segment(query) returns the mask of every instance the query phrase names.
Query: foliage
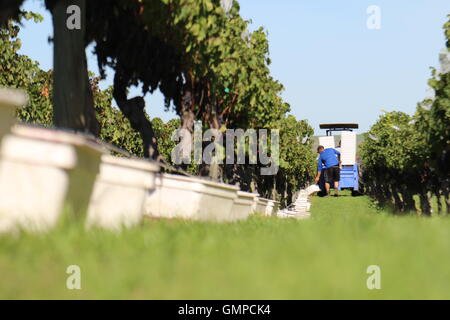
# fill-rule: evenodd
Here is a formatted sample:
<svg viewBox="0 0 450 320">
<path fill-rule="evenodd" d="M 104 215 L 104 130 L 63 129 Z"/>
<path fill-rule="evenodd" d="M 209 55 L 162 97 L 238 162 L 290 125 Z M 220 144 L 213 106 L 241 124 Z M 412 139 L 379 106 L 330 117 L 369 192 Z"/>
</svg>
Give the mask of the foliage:
<svg viewBox="0 0 450 320">
<path fill-rule="evenodd" d="M 130 123 L 117 108 L 113 107 L 112 102 L 112 94 L 113 88 L 111 87 L 102 92 L 98 87 L 99 77 L 91 77 L 91 85 L 94 98 L 94 102 L 96 113 L 100 126 L 100 139 L 116 146 L 138 157 L 143 157 L 143 146 L 142 141 L 138 133 L 132 129 Z"/>
<path fill-rule="evenodd" d="M 155 118 L 151 120 L 155 133 L 155 134 L 158 139 L 158 144 L 159 150 L 164 160 L 168 164 L 173 165 L 172 161 L 172 151 L 177 144 L 173 139 L 173 136 L 176 130 L 180 128 L 180 119 L 174 119 L 170 120 L 166 123 L 159 118 Z"/>
<path fill-rule="evenodd" d="M 412 117 L 400 112 L 394 112 L 388 113 L 381 117 L 368 133 L 368 137 L 361 146 L 361 153 L 364 163 L 365 184 L 369 192 L 382 203 L 393 201 L 398 211 L 408 211 L 417 210 L 412 196 L 419 193 L 422 213 L 428 215 L 432 212 L 429 202 L 430 194 L 436 194 L 439 204 L 438 211 L 442 211 L 441 196 L 445 198 L 448 213 L 450 213 L 450 202 L 449 198 L 450 180 L 450 73 L 442 74 L 433 69 L 429 84 L 435 93 L 434 97 L 426 99 L 418 105 L 416 113 Z M 449 31 L 450 21 L 445 24 L 447 40 L 450 35 Z"/>
<path fill-rule="evenodd" d="M 306 120 L 298 121 L 294 116 L 290 115 L 278 121 L 273 125 L 280 133 L 278 170 L 276 174 L 267 176 L 261 175 L 262 164 L 258 164 L 254 165 L 250 164 L 250 148 L 246 144 L 246 156 L 247 164 L 241 165 L 225 165 L 225 177 L 228 182 L 232 184 L 238 184 L 242 190 L 259 193 L 263 197 L 275 199 L 281 202 L 281 206 L 284 207 L 291 204 L 295 193 L 309 184 L 312 180 L 315 168 L 315 156 L 312 150 L 312 137 L 314 132 L 312 128 Z M 265 152 L 270 155 L 272 151 L 270 146 Z M 271 145 L 270 140 L 267 144 Z"/>
<path fill-rule="evenodd" d="M 51 115 L 51 71 L 46 72 L 39 68 L 39 64 L 28 57 L 18 53 L 21 47 L 21 41 L 18 37 L 20 29 L 18 22 L 10 20 L 0 30 L 0 55 L 2 58 L 0 61 L 0 86 L 14 88 L 24 89 L 28 91 L 30 99 L 29 105 L 18 110 L 18 117 L 24 121 L 31 121 L 43 125 L 50 125 L 52 120 Z M 21 14 L 19 18 L 28 20 L 32 19 L 36 22 L 42 21 L 42 17 L 37 14 L 27 12 Z"/>
<path fill-rule="evenodd" d="M 283 116 L 289 107 L 280 97 L 283 86 L 272 78 L 269 71 L 268 42 L 264 30 L 260 29 L 245 37 L 248 23 L 239 16 L 239 6 L 236 1 L 232 10 L 226 15 L 217 0 L 177 0 L 168 2 L 161 0 L 132 1 L 118 1 L 110 2 L 105 7 L 103 1 L 96 1 L 89 4 L 88 16 L 91 23 L 88 29 L 89 40 L 95 40 L 100 69 L 109 66 L 124 74 L 120 81 L 121 85 L 128 86 L 142 83 L 143 93 L 160 89 L 166 99 L 166 108 L 172 103 L 180 117 L 187 111 L 210 126 L 217 128 L 223 125 L 230 128 L 257 128 L 266 127 Z"/>
<path fill-rule="evenodd" d="M 279 121 L 280 135 L 280 167 L 285 170 L 286 174 L 292 177 L 297 176 L 299 181 L 309 176 L 314 175 L 315 167 L 314 163 L 315 155 L 312 151 L 312 141 L 310 138 L 313 136 L 314 132 L 312 128 L 306 120 L 298 121 L 294 116 L 290 115 Z M 309 182 L 306 180 L 301 181 L 304 183 Z"/>
<path fill-rule="evenodd" d="M 278 193 L 282 195 L 280 199 L 284 207 L 292 202 L 293 194 L 309 184 L 314 176 L 315 170 L 315 155 L 313 151 L 311 138 L 315 132 L 306 120 L 297 121 L 294 116 L 290 115 L 279 121 L 280 135 L 280 170 L 277 176 L 276 186 Z"/>
</svg>

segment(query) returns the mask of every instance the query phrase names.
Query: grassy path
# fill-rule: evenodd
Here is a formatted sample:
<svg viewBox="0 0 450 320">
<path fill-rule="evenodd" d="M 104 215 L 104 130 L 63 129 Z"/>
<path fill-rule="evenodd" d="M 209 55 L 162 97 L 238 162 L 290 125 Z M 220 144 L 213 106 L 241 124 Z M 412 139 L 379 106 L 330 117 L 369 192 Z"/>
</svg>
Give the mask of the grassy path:
<svg viewBox="0 0 450 320">
<path fill-rule="evenodd" d="M 443 218 L 423 219 L 414 217 L 398 218 L 376 211 L 365 197 L 353 198 L 348 196 L 339 198 L 315 199 L 313 206 L 313 218 L 307 221 L 254 218 L 242 223 L 221 225 L 192 223 L 177 221 L 148 221 L 144 226 L 116 235 L 101 231 L 85 232 L 75 227 L 61 228 L 46 236 L 0 237 L 0 298 L 59 298 L 178 299 L 325 299 L 450 298 L 450 220 Z M 70 265 L 80 265 L 82 291 L 66 290 L 66 268 Z M 381 290 L 369 291 L 366 286 L 368 265 L 378 265 L 381 269 Z"/>
</svg>

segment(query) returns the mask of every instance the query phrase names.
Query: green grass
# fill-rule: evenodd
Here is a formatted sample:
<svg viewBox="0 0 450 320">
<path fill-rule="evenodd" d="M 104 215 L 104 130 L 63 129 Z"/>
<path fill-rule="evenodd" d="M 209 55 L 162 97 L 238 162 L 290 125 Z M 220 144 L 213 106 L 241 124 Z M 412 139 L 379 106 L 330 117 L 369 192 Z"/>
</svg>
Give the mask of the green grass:
<svg viewBox="0 0 450 320">
<path fill-rule="evenodd" d="M 446 218 L 395 217 L 376 210 L 365 197 L 354 198 L 347 196 L 342 198 L 315 199 L 313 206 L 313 218 L 307 221 L 268 219 L 255 217 L 245 222 L 225 225 L 194 223 L 178 221 L 148 221 L 142 227 L 126 231 L 119 235 L 101 231 L 84 232 L 77 226 L 62 227 L 46 235 L 26 235 L 0 238 L 0 299 L 32 298 L 63 299 L 327 299 L 368 299 L 413 298 L 436 299 L 450 299 L 450 220 Z M 81 269 L 82 291 L 66 290 L 66 267 L 77 264 Z M 366 288 L 366 270 L 369 265 L 381 266 L 381 290 L 371 291 Z"/>
</svg>

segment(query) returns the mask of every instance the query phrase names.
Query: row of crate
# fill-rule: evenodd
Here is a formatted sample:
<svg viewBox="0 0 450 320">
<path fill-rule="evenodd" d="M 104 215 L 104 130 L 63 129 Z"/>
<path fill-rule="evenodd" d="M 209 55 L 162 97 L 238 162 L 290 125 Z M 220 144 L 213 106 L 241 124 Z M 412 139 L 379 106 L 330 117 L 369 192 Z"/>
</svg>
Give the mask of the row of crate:
<svg viewBox="0 0 450 320">
<path fill-rule="evenodd" d="M 4 91 L 0 92 L 0 138 L 2 139 L 0 149 L 0 233 L 24 229 L 34 231 L 43 231 L 54 227 L 63 215 L 70 216 L 81 216 L 87 227 L 100 227 L 115 230 L 139 224 L 145 216 L 153 218 L 178 218 L 199 221 L 228 222 L 243 220 L 253 213 L 258 213 L 268 216 L 277 216 L 279 204 L 275 201 L 260 198 L 257 194 L 241 192 L 237 187 L 209 181 L 194 177 L 162 173 L 159 164 L 147 160 L 116 157 L 111 155 L 108 149 L 88 136 L 77 134 L 71 132 L 21 124 L 14 124 L 14 111 L 17 106 L 22 105 L 16 91 Z"/>
<path fill-rule="evenodd" d="M 310 210 L 312 205 L 312 197 L 320 191 L 319 185 L 311 185 L 305 189 L 300 190 L 297 195 L 295 201 L 285 209 L 279 211 L 277 216 L 280 218 L 293 218 L 302 220 L 305 219 L 309 219 L 311 216 Z"/>
<path fill-rule="evenodd" d="M 276 216 L 279 205 L 276 201 L 260 198 L 257 194 L 242 192 L 235 186 L 204 180 L 200 178 L 161 173 L 158 164 L 147 160 L 122 158 L 109 155 L 98 145 L 82 136 L 62 131 L 24 125 L 17 125 L 12 128 L 12 133 L 3 137 L 0 154 L 0 232 L 20 228 L 39 231 L 48 229 L 56 225 L 62 212 L 75 216 L 87 214 L 86 221 L 88 227 L 97 226 L 115 230 L 139 224 L 145 215 L 152 218 L 179 218 L 200 221 L 229 222 L 243 220 L 253 213 L 259 213 L 266 216 Z"/>
</svg>

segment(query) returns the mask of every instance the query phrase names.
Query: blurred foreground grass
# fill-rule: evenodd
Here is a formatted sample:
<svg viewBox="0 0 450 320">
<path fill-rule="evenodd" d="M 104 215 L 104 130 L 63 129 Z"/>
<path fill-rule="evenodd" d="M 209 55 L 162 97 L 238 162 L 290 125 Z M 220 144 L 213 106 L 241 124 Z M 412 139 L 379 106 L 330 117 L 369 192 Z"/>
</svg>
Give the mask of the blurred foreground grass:
<svg viewBox="0 0 450 320">
<path fill-rule="evenodd" d="M 62 227 L 46 235 L 22 235 L 18 237 L 0 237 L 0 299 L 48 299 L 296 299 L 382 299 L 399 298 L 450 299 L 450 219 L 443 217 L 426 218 L 410 217 L 395 217 L 376 210 L 365 197 L 354 198 L 347 196 L 341 198 L 315 199 L 313 206 L 313 218 L 307 221 L 285 220 L 255 217 L 245 222 L 221 225 L 172 221 L 148 221 L 141 227 L 125 231 L 120 235 L 98 230 L 86 232 L 76 226 Z M 81 267 L 81 291 L 66 289 L 66 268 L 72 264 Z M 367 277 L 366 270 L 369 265 L 378 265 L 381 269 L 381 290 L 369 291 L 366 285 Z"/>
</svg>

